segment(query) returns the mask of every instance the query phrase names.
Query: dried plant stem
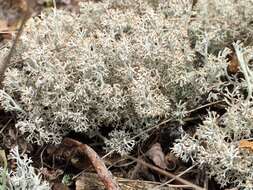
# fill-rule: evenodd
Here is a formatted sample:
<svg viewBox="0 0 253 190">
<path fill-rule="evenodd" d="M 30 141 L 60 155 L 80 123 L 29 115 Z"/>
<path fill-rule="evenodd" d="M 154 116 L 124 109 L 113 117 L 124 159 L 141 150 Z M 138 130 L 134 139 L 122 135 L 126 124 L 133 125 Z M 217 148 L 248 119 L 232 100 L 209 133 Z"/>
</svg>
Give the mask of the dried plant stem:
<svg viewBox="0 0 253 190">
<path fill-rule="evenodd" d="M 171 179 L 164 183 L 160 185 L 153 189 L 154 190 L 158 190 L 162 188 L 160 187 L 162 187 L 169 184 L 170 183 L 176 179 L 174 178 Z M 179 177 L 180 177 L 194 168 L 197 164 L 194 164 L 194 165 L 185 170 L 176 176 Z"/>
<path fill-rule="evenodd" d="M 62 143 L 68 146 L 72 146 L 77 149 L 80 153 L 88 157 L 88 158 L 92 164 L 102 182 L 107 190 L 120 190 L 120 188 L 117 182 L 113 177 L 111 173 L 106 167 L 103 161 L 98 155 L 92 148 L 85 144 L 83 144 L 73 139 L 67 138 L 65 138 Z"/>
<path fill-rule="evenodd" d="M 247 83 L 248 93 L 246 100 L 249 101 L 252 96 L 253 90 L 252 86 L 253 82 L 253 73 L 248 66 L 249 65 L 245 62 L 242 51 L 243 51 L 238 41 L 237 43 L 233 43 L 234 48 L 239 62 L 240 67 L 244 75 L 246 83 Z"/>
<path fill-rule="evenodd" d="M 221 103 L 225 103 L 225 101 L 223 100 L 219 100 L 217 101 L 208 103 L 193 109 L 185 112 L 187 113 L 185 114 L 189 114 L 204 108 L 215 105 Z"/>
<path fill-rule="evenodd" d="M 0 88 L 2 88 L 2 83 L 4 79 L 4 74 L 6 70 L 10 64 L 11 59 L 14 52 L 19 39 L 23 31 L 25 24 L 27 21 L 29 17 L 29 13 L 27 10 L 27 12 L 24 16 L 21 23 L 20 28 L 19 28 L 16 36 L 10 50 L 8 54 L 1 65 L 0 66 Z"/>
<path fill-rule="evenodd" d="M 160 169 L 160 168 L 145 162 L 145 161 L 135 158 L 131 156 L 126 155 L 126 157 L 132 160 L 134 160 L 139 163 L 144 165 L 149 168 L 156 171 L 165 176 L 167 176 L 176 180 L 180 182 L 184 185 L 187 185 L 197 190 L 205 190 L 205 189 L 186 180 L 180 177 L 173 174 L 162 169 Z"/>
</svg>

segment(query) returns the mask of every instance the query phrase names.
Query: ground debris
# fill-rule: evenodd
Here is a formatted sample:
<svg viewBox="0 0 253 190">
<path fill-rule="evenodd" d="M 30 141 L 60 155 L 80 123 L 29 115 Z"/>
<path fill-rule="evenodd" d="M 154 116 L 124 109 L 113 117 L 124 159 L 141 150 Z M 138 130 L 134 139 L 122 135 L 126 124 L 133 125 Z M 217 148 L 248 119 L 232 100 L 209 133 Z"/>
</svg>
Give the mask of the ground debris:
<svg viewBox="0 0 253 190">
<path fill-rule="evenodd" d="M 75 183 L 76 183 L 76 190 L 85 190 L 89 189 L 104 190 L 105 188 L 104 186 L 99 179 L 98 175 L 93 173 L 84 173 L 82 176 L 78 177 Z M 116 178 L 117 182 L 118 180 L 119 185 L 122 190 L 142 190 L 153 189 L 160 185 L 160 183 L 156 182 L 147 181 L 139 180 L 132 180 L 124 178 Z M 178 190 L 178 188 L 173 185 L 166 185 L 166 186 L 160 189 L 161 190 Z"/>
</svg>

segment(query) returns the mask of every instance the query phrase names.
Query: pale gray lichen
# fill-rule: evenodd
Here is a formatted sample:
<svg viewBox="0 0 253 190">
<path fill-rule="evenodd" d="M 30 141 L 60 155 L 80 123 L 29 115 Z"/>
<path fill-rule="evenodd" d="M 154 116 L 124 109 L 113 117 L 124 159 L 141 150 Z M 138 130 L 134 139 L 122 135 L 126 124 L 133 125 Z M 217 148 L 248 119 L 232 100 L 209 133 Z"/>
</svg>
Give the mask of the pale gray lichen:
<svg viewBox="0 0 253 190">
<path fill-rule="evenodd" d="M 140 0 L 124 0 L 120 1 L 111 0 L 103 2 L 86 2 L 81 4 L 81 14 L 74 14 L 60 10 L 46 11 L 29 21 L 19 44 L 14 62 L 6 73 L 3 90 L 0 94 L 2 106 L 8 111 L 14 111 L 17 115 L 17 126 L 25 135 L 29 141 L 40 144 L 45 143 L 59 143 L 64 135 L 71 131 L 83 133 L 93 136 L 97 134 L 102 127 L 110 127 L 114 129 L 105 141 L 108 151 L 115 150 L 123 155 L 130 151 L 136 143 L 133 138 L 144 139 L 148 136 L 142 132 L 163 119 L 175 118 L 182 124 L 188 110 L 199 105 L 203 99 L 209 101 L 224 100 L 227 105 L 225 115 L 219 116 L 211 112 L 198 128 L 195 136 L 185 135 L 175 144 L 173 151 L 184 160 L 191 160 L 206 168 L 209 174 L 214 177 L 222 185 L 231 184 L 240 188 L 248 189 L 252 188 L 252 157 L 250 153 L 238 148 L 239 140 L 252 137 L 252 102 L 251 97 L 252 91 L 251 66 L 247 64 L 252 60 L 252 12 L 253 4 L 251 0 L 240 1 L 234 0 L 219 1 L 215 0 L 198 0 L 196 5 L 192 6 L 192 0 Z M 231 75 L 227 72 L 228 58 L 233 50 L 239 59 L 240 71 L 245 77 L 239 77 Z M 4 57 L 8 50 L 8 46 L 0 51 L 0 58 Z M 239 43 L 233 43 L 239 39 L 247 45 L 244 49 Z"/>
<path fill-rule="evenodd" d="M 198 164 L 201 167 L 205 168 L 210 177 L 214 177 L 217 182 L 223 186 L 229 185 L 241 189 L 252 189 L 252 173 L 253 167 L 252 162 L 253 157 L 252 152 L 239 146 L 241 140 L 247 139 L 251 140 L 252 136 L 253 123 L 252 121 L 253 117 L 252 96 L 250 89 L 253 85 L 251 73 L 248 63 L 252 54 L 252 47 L 242 48 L 239 43 L 235 43 L 234 45 L 237 51 L 236 53 L 241 55 L 240 64 L 240 70 L 245 77 L 238 80 L 234 77 L 226 76 L 231 78 L 218 87 L 224 90 L 221 90 L 223 98 L 227 105 L 224 115 L 220 116 L 215 112 L 209 112 L 207 117 L 203 120 L 201 125 L 197 126 L 197 130 L 194 135 L 184 134 L 181 139 L 177 140 L 172 149 L 174 153 L 185 161 L 191 161 Z M 247 73 L 251 74 L 246 77 Z"/>
<path fill-rule="evenodd" d="M 3 171 L 1 167 L 0 170 L 0 174 L 3 172 L 7 172 L 7 176 L 6 181 L 7 179 L 7 184 L 6 189 L 9 190 L 49 190 L 51 189 L 49 183 L 43 180 L 39 173 L 36 172 L 34 167 L 32 165 L 32 160 L 26 154 L 22 155 L 19 152 L 19 150 L 17 146 L 10 150 L 9 159 L 15 160 L 17 166 L 14 171 Z"/>
<path fill-rule="evenodd" d="M 175 1 L 165 2 L 161 1 L 156 8 L 147 2 L 134 1 L 130 4 L 122 2 L 124 7 L 118 2 L 109 1 L 104 3 L 82 3 L 80 15 L 74 14 L 60 10 L 48 11 L 43 12 L 39 17 L 32 18 L 28 23 L 26 29 L 21 37 L 21 42 L 17 50 L 16 62 L 8 69 L 4 83 L 4 92 L 14 100 L 22 112 L 17 111 L 18 121 L 16 125 L 26 136 L 30 142 L 41 144 L 46 142 L 59 143 L 62 137 L 71 130 L 92 135 L 97 130 L 101 127 L 111 126 L 117 130 L 124 131 L 132 137 L 141 131 L 155 124 L 161 119 L 170 117 L 178 101 L 176 94 L 180 94 L 182 88 L 177 86 L 180 82 L 179 78 L 184 78 L 188 71 L 194 70 L 192 64 L 193 54 L 187 34 L 187 24 L 190 18 L 191 1 L 186 1 L 179 3 Z M 15 107 L 8 105 L 9 99 L 5 96 L 1 96 L 3 105 L 7 111 L 16 111 Z M 172 21 L 169 17 L 176 18 Z M 165 12 L 171 14 L 166 16 Z"/>
</svg>

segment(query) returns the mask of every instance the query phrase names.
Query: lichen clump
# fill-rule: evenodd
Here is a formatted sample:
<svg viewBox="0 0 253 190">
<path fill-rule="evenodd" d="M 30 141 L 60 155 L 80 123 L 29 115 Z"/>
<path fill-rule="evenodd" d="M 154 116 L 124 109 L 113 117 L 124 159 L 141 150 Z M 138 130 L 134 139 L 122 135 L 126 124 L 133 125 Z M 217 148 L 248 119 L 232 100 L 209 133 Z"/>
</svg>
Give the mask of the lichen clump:
<svg viewBox="0 0 253 190">
<path fill-rule="evenodd" d="M 187 33 L 187 27 L 191 14 L 191 3 L 187 1 L 179 4 L 175 1 L 161 2 L 155 6 L 151 3 L 134 1 L 128 2 L 109 1 L 108 3 L 82 3 L 80 15 L 60 10 L 46 11 L 39 16 L 30 20 L 21 38 L 16 57 L 17 62 L 12 65 L 6 74 L 2 96 L 2 105 L 8 110 L 17 111 L 18 121 L 16 125 L 26 136 L 29 141 L 40 144 L 45 143 L 59 143 L 62 137 L 71 130 L 95 136 L 100 127 L 112 127 L 117 131 L 125 132 L 130 139 L 144 129 L 156 123 L 161 119 L 170 117 L 179 101 L 177 94 L 181 94 L 184 85 L 182 81 L 187 72 L 193 70 L 192 61 L 193 55 Z M 172 21 L 170 17 L 177 17 Z M 182 87 L 178 87 L 180 82 Z"/>
<path fill-rule="evenodd" d="M 186 161 L 190 160 L 202 167 L 223 186 L 229 185 L 243 189 L 252 189 L 252 156 L 250 152 L 239 148 L 240 140 L 252 137 L 252 93 L 253 77 L 251 65 L 252 59 L 252 40 L 253 2 L 249 0 L 242 1 L 232 0 L 219 1 L 215 0 L 199 0 L 194 3 L 190 0 L 132 0 L 120 1 L 111 0 L 104 2 L 82 2 L 80 14 L 71 13 L 60 10 L 46 10 L 38 17 L 30 19 L 22 36 L 13 63 L 6 73 L 4 89 L 0 91 L 1 104 L 8 111 L 15 111 L 17 118 L 16 125 L 29 141 L 37 144 L 50 143 L 59 143 L 64 135 L 71 131 L 83 133 L 92 136 L 99 135 L 100 129 L 106 127 L 114 128 L 104 141 L 108 150 L 113 150 L 125 155 L 132 150 L 137 140 L 143 140 L 146 136 L 143 131 L 166 119 L 175 119 L 182 126 L 188 110 L 198 107 L 204 102 L 214 102 L 218 100 L 225 102 L 225 107 L 221 115 L 217 110 L 209 111 L 202 122 L 196 124 L 196 133 L 192 136 L 186 132 L 177 141 L 172 149 L 175 154 Z M 230 74 L 228 68 L 231 53 L 238 57 L 238 72 Z M 4 47 L 0 53 L 3 59 L 9 47 Z M 238 40 L 242 41 L 245 45 L 239 44 Z"/>
</svg>

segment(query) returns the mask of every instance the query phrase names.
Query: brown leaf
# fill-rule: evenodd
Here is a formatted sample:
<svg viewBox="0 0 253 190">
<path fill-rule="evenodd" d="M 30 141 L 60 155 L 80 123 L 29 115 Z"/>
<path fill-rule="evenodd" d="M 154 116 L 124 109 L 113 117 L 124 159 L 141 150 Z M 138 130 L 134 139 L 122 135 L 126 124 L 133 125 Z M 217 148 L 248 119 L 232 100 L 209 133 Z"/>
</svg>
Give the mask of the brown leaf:
<svg viewBox="0 0 253 190">
<path fill-rule="evenodd" d="M 167 167 L 165 156 L 162 150 L 160 143 L 156 143 L 154 144 L 153 144 L 151 148 L 147 151 L 146 155 L 152 160 L 155 165 L 163 169 L 166 169 Z"/>
<path fill-rule="evenodd" d="M 52 188 L 54 190 L 69 190 L 69 188 L 65 185 L 62 183 L 55 183 Z"/>
<path fill-rule="evenodd" d="M 142 178 L 149 181 L 155 181 L 155 177 L 153 173 L 151 172 L 150 171 L 148 167 L 142 164 L 138 163 L 137 163 L 133 170 L 133 171 L 130 172 L 131 176 L 130 179 L 137 179 Z M 142 160 L 141 156 L 140 158 L 139 156 L 138 159 Z"/>
<path fill-rule="evenodd" d="M 79 12 L 79 7 L 80 9 L 79 4 L 79 0 L 56 0 L 56 2 L 57 6 L 71 11 L 78 12 Z"/>
<path fill-rule="evenodd" d="M 233 51 L 233 53 L 229 55 L 229 63 L 227 69 L 229 74 L 236 74 L 239 70 L 239 62 L 237 57 L 235 53 Z"/>
<path fill-rule="evenodd" d="M 176 157 L 173 153 L 169 152 L 165 157 L 167 166 L 167 170 L 169 171 L 173 171 L 178 167 L 176 166 L 181 164 L 178 157 Z"/>
<path fill-rule="evenodd" d="M 8 24 L 7 20 L 1 20 L 1 17 L 0 19 L 0 31 L 4 31 L 8 30 Z"/>
<path fill-rule="evenodd" d="M 76 190 L 83 190 L 87 189 L 86 185 L 85 178 L 81 176 L 82 177 L 77 178 L 76 183 L 75 181 Z"/>
<path fill-rule="evenodd" d="M 43 175 L 47 180 L 52 181 L 58 179 L 58 177 L 64 173 L 63 171 L 59 169 L 53 170 L 54 169 L 50 170 L 46 168 L 43 168 L 40 170 Z"/>
<path fill-rule="evenodd" d="M 253 142 L 251 141 L 245 140 L 241 140 L 239 144 L 239 147 L 243 149 L 247 149 L 251 151 L 253 151 Z"/>
</svg>

